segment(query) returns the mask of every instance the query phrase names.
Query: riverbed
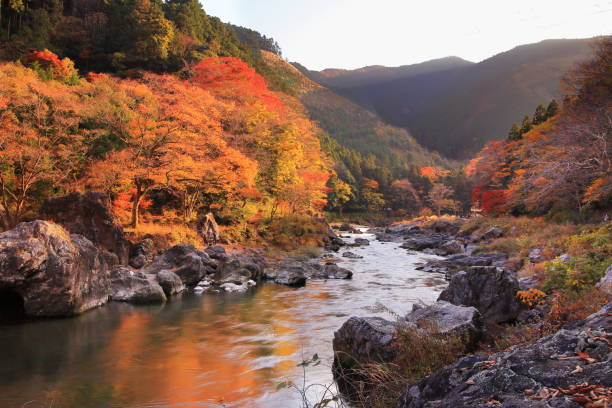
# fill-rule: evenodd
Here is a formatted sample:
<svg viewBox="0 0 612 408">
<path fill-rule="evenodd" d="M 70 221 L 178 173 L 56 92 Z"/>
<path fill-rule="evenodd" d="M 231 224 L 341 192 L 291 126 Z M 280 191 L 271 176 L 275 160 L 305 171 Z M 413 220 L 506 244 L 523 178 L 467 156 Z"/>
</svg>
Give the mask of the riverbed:
<svg viewBox="0 0 612 408">
<path fill-rule="evenodd" d="M 333 333 L 351 316 L 380 316 L 391 320 L 410 311 L 413 303 L 432 304 L 446 285 L 443 276 L 415 270 L 415 265 L 434 256 L 402 250 L 397 243 L 384 243 L 376 240 L 372 233 L 350 234 L 349 243 L 356 238 L 370 239 L 370 245 L 347 249 L 364 259 L 340 259 L 339 265 L 355 272 L 352 280 L 309 281 L 305 288 L 295 289 L 266 283 L 246 294 L 186 294 L 162 306 L 135 306 L 113 303 L 72 319 L 48 320 L 0 326 L 0 408 L 54 408 L 235 407 L 297 408 L 302 406 L 301 394 L 293 388 L 277 390 L 279 382 L 292 381 L 300 388 L 310 385 L 308 396 L 314 402 L 333 381 L 331 371 Z M 321 358 L 321 364 L 304 369 L 296 365 L 316 354 Z"/>
</svg>

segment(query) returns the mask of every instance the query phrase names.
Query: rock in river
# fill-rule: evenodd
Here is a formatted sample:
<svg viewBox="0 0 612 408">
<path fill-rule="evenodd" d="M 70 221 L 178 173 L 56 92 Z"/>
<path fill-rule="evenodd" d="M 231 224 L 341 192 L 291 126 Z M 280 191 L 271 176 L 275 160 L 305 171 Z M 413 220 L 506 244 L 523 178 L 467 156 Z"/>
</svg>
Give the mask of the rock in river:
<svg viewBox="0 0 612 408">
<path fill-rule="evenodd" d="M 14 229 L 0 234 L 0 292 L 0 296 L 10 293 L 21 301 L 24 315 L 42 317 L 65 316 L 77 314 L 106 303 L 109 295 L 108 264 L 108 256 L 94 246 L 92 242 L 80 235 L 71 235 L 61 226 L 52 222 L 36 221 L 20 224 Z"/>
<path fill-rule="evenodd" d="M 170 270 L 180 277 L 185 285 L 194 285 L 201 281 L 204 276 L 215 272 L 217 265 L 205 252 L 199 251 L 192 245 L 180 244 L 169 249 L 162 254 L 154 258 L 153 262 L 145 266 L 142 270 L 145 274 L 151 274 L 155 275 L 164 270 Z"/>
<path fill-rule="evenodd" d="M 173 272 L 168 270 L 161 270 L 157 275 L 157 280 L 162 288 L 167 297 L 173 296 L 182 292 L 186 289 L 180 277 Z"/>
<path fill-rule="evenodd" d="M 155 280 L 153 276 L 149 277 L 143 273 L 139 272 L 135 272 L 127 268 L 119 267 L 113 270 L 110 275 L 111 287 L 111 292 L 110 299 L 116 301 L 138 304 L 161 303 L 165 302 L 167 298 L 160 284 Z"/>
</svg>

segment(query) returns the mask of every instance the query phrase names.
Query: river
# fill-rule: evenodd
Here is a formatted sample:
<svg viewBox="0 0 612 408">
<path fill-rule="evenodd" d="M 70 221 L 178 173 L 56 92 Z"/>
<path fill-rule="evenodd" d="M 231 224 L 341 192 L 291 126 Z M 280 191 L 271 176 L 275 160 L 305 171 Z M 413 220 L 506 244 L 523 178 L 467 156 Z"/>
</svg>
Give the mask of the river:
<svg viewBox="0 0 612 408">
<path fill-rule="evenodd" d="M 363 233 L 350 236 L 371 239 L 371 245 L 349 249 L 365 258 L 352 260 L 344 259 L 338 264 L 355 272 L 352 280 L 309 281 L 306 288 L 294 289 L 266 283 L 246 294 L 187 294 L 163 306 L 135 306 L 113 303 L 75 318 L 37 321 L 15 325 L 0 326 L 0 408 L 55 408 L 234 407 L 296 408 L 302 406 L 301 397 L 295 389 L 276 390 L 278 382 L 291 381 L 300 384 L 332 384 L 331 366 L 333 333 L 351 316 L 381 316 L 393 320 L 393 313 L 406 314 L 415 302 L 433 303 L 446 284 L 442 276 L 416 271 L 415 264 L 433 256 L 408 253 L 396 243 L 383 243 L 375 240 L 373 234 Z M 316 353 L 323 363 L 304 370 L 296 365 Z M 313 386 L 308 396 L 313 401 L 321 395 L 323 387 Z"/>
</svg>

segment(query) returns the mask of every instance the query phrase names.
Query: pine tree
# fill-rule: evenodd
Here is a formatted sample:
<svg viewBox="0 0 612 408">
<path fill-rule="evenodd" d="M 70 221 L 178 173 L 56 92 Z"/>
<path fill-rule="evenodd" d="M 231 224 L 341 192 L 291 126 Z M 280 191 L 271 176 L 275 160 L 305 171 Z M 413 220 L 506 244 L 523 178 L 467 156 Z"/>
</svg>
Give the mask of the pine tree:
<svg viewBox="0 0 612 408">
<path fill-rule="evenodd" d="M 553 117 L 559 113 L 560 109 L 560 107 L 556 99 L 553 99 L 548 106 L 546 112 L 546 119 Z"/>
<path fill-rule="evenodd" d="M 521 135 L 523 135 L 530 131 L 532 129 L 533 125 L 533 124 L 529 116 L 527 114 L 522 121 L 520 132 L 521 130 Z"/>
<path fill-rule="evenodd" d="M 545 107 L 541 104 L 539 105 L 538 105 L 535 111 L 533 118 L 533 125 L 537 125 L 542 123 L 546 121 L 547 119 L 547 112 Z"/>
<path fill-rule="evenodd" d="M 509 132 L 508 139 L 512 141 L 520 140 L 522 137 L 521 128 L 518 124 L 514 123 L 511 128 Z"/>
</svg>

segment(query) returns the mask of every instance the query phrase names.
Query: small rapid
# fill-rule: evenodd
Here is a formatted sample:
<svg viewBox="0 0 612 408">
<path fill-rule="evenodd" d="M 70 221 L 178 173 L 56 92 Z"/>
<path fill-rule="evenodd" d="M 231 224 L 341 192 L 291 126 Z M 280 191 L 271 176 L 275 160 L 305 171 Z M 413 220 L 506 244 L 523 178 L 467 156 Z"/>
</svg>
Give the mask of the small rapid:
<svg viewBox="0 0 612 408">
<path fill-rule="evenodd" d="M 0 326 L 0 407 L 102 408 L 107 407 L 143 408 L 148 407 L 246 407 L 287 408 L 303 406 L 301 396 L 292 388 L 277 390 L 279 382 L 290 381 L 302 388 L 315 384 L 333 385 L 331 370 L 333 333 L 351 316 L 379 316 L 391 319 L 410 311 L 414 303 L 432 304 L 446 285 L 444 276 L 415 270 L 415 265 L 435 256 L 408 252 L 398 244 L 379 241 L 364 229 L 361 234 L 347 234 L 346 242 L 353 243 L 356 238 L 368 239 L 370 245 L 343 248 L 339 254 L 333 254 L 337 264 L 354 272 L 352 280 L 309 281 L 305 288 L 295 289 L 266 283 L 246 294 L 187 294 L 163 306 L 135 306 L 114 303 L 72 319 L 34 321 L 18 325 Z M 316 354 L 321 358 L 321 364 L 304 368 L 297 365 Z M 315 401 L 325 389 L 319 386 L 311 386 L 307 396 Z M 350 259 L 339 257 L 347 250 L 362 258 Z"/>
</svg>

